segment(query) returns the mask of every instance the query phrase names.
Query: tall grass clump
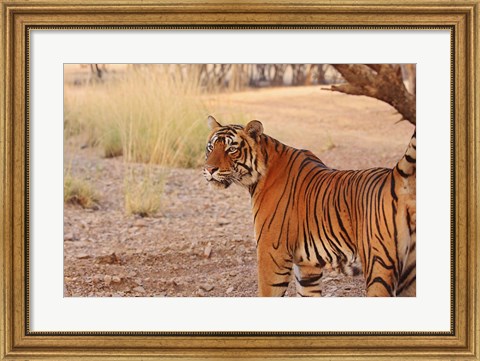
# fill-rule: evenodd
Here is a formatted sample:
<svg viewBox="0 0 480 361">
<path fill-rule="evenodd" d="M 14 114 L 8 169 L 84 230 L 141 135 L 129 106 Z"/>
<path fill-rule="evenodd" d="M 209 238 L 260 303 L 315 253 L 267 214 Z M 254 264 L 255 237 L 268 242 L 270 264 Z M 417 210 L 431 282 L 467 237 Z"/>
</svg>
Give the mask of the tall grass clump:
<svg viewBox="0 0 480 361">
<path fill-rule="evenodd" d="M 135 170 L 132 169 L 128 170 L 124 178 L 124 192 L 125 210 L 128 215 L 137 215 L 143 217 L 147 217 L 155 215 L 161 208 L 166 174 L 162 172 L 156 174 L 152 171 L 152 167 L 146 166 L 144 168 Z"/>
<path fill-rule="evenodd" d="M 69 175 L 64 176 L 64 202 L 79 205 L 84 208 L 88 208 L 92 209 L 97 207 L 99 198 L 97 193 L 91 184 L 85 180 Z"/>
<path fill-rule="evenodd" d="M 208 132 L 205 119 L 207 112 L 200 96 L 201 89 L 196 76 L 177 70 L 176 66 L 162 65 L 143 66 L 137 70 L 129 69 L 116 77 L 102 83 L 93 83 L 80 87 L 74 87 L 65 92 L 64 109 L 66 136 L 73 134 L 83 134 L 87 144 L 102 147 L 104 155 L 108 157 L 123 155 L 127 162 L 138 162 L 180 167 L 194 167 L 201 164 L 205 138 Z"/>
</svg>

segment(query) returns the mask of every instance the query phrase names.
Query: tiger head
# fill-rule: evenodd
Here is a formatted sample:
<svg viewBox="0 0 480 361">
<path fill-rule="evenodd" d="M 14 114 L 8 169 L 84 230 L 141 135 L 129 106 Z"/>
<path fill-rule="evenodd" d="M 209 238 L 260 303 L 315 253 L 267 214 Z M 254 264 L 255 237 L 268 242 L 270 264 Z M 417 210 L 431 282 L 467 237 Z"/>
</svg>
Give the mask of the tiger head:
<svg viewBox="0 0 480 361">
<path fill-rule="evenodd" d="M 227 188 L 233 183 L 248 187 L 256 183 L 264 172 L 265 168 L 265 164 L 261 150 L 261 140 L 263 132 L 263 126 L 261 122 L 254 120 L 248 123 L 245 127 L 238 125 L 229 125 L 223 126 L 216 121 L 212 116 L 208 116 L 208 124 L 211 130 L 206 149 L 206 159 L 203 172 L 206 179 L 210 184 L 220 188 Z"/>
</svg>

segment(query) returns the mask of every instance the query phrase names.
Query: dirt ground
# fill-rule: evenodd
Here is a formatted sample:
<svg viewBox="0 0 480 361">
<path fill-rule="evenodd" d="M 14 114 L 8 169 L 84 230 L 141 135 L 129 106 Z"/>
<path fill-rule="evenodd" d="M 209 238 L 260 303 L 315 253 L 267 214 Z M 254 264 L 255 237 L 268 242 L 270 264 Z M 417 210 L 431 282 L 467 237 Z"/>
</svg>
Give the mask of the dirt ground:
<svg viewBox="0 0 480 361">
<path fill-rule="evenodd" d="M 168 169 L 167 174 L 161 210 L 156 216 L 143 218 L 125 215 L 123 193 L 125 165 L 121 157 L 110 159 L 102 158 L 99 149 L 81 147 L 79 140 L 71 139 L 65 145 L 64 165 L 71 167 L 72 174 L 89 180 L 100 196 L 98 207 L 93 210 L 66 204 L 64 210 L 64 296 L 83 297 L 196 297 L 251 297 L 257 295 L 256 274 L 256 250 L 253 238 L 253 228 L 249 196 L 246 190 L 233 186 L 224 191 L 210 190 L 199 169 Z M 403 154 L 413 131 L 413 126 L 406 122 L 396 123 L 400 118 L 391 107 L 379 101 L 364 97 L 356 97 L 322 90 L 316 86 L 263 89 L 221 95 L 214 101 L 208 101 L 210 113 L 221 122 L 231 122 L 235 114 L 244 114 L 262 121 L 266 133 L 290 145 L 311 150 L 329 166 L 339 169 L 357 169 L 381 166 L 392 167 Z M 365 296 L 363 278 L 326 274 L 323 280 L 323 296 Z M 287 295 L 295 295 L 291 286 Z M 160 175 L 162 168 L 154 169 Z"/>
</svg>

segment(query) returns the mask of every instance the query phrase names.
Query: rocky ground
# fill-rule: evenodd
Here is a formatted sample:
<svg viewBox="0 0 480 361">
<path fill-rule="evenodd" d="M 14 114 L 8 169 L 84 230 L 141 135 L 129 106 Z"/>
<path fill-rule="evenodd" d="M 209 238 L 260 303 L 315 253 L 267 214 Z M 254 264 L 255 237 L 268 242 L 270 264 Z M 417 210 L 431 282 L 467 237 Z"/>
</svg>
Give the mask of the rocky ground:
<svg viewBox="0 0 480 361">
<path fill-rule="evenodd" d="M 227 191 L 212 191 L 204 180 L 200 169 L 153 169 L 160 175 L 166 173 L 164 194 L 158 194 L 162 199 L 162 210 L 154 216 L 142 218 L 125 214 L 123 190 L 126 165 L 121 157 L 110 159 L 102 158 L 98 149 L 83 148 L 73 140 L 65 147 L 65 163 L 73 174 L 88 180 L 99 194 L 98 206 L 93 209 L 84 209 L 77 205 L 64 204 L 64 296 L 83 297 L 251 297 L 257 295 L 256 273 L 256 253 L 249 196 L 246 190 L 233 186 Z M 399 117 L 387 106 L 375 100 L 362 97 L 352 97 L 352 101 L 345 103 L 345 95 L 324 92 L 311 88 L 271 89 L 226 95 L 223 105 L 214 110 L 214 114 L 227 114 L 229 110 L 245 108 L 258 119 L 266 119 L 264 126 L 288 144 L 311 149 L 327 163 L 337 168 L 361 168 L 373 166 L 391 166 L 404 152 L 413 128 L 407 124 L 394 125 Z M 324 278 L 323 296 L 365 296 L 363 278 L 326 274 Z M 289 138 L 304 133 L 299 145 L 293 144 Z M 271 120 L 269 109 L 276 111 L 277 116 Z M 294 289 L 290 286 L 288 295 L 294 295 Z M 311 119 L 316 113 L 318 120 Z"/>
<path fill-rule="evenodd" d="M 164 208 L 157 216 L 144 218 L 126 215 L 123 209 L 122 197 L 123 173 L 121 159 L 91 161 L 87 158 L 77 157 L 74 167 L 84 173 L 94 172 L 95 186 L 103 197 L 96 210 L 87 210 L 75 205 L 66 205 L 64 213 L 64 235 L 65 296 L 232 296 L 256 296 L 256 250 L 253 238 L 253 228 L 248 192 L 239 188 L 233 188 L 228 192 L 213 192 L 205 183 L 200 170 L 170 169 L 167 177 L 163 199 Z M 325 296 L 361 295 L 363 290 L 362 279 L 326 276 L 325 281 Z M 98 164 L 104 165 L 99 171 Z"/>
</svg>

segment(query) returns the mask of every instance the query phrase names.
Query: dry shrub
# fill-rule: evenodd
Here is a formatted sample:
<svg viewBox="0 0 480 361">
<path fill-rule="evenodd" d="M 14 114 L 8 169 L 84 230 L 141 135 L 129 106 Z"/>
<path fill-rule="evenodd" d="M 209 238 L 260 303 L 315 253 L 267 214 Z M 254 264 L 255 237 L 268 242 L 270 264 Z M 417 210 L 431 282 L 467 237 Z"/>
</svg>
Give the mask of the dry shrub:
<svg viewBox="0 0 480 361">
<path fill-rule="evenodd" d="M 66 176 L 64 180 L 64 202 L 67 203 L 76 204 L 81 206 L 84 208 L 88 208 L 92 209 L 97 207 L 99 198 L 96 192 L 91 185 L 85 180 L 77 178 L 70 176 Z"/>
<path fill-rule="evenodd" d="M 127 214 L 134 215 L 138 215 L 142 217 L 149 217 L 154 215 L 161 209 L 163 192 L 165 181 L 165 171 L 153 172 L 154 168 L 150 166 L 146 166 L 141 169 L 134 170 L 130 169 L 124 178 L 124 190 L 125 210 Z"/>
</svg>

